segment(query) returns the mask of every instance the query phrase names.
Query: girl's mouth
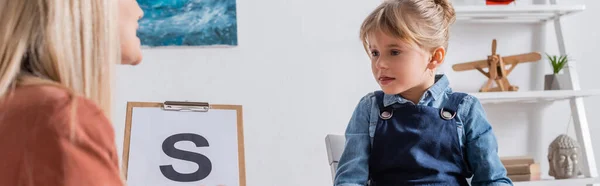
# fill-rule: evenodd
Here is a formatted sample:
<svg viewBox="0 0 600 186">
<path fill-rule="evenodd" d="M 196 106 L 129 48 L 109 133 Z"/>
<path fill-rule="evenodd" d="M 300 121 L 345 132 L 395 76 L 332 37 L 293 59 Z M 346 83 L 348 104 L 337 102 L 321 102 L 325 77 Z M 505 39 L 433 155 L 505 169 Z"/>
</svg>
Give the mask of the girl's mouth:
<svg viewBox="0 0 600 186">
<path fill-rule="evenodd" d="M 395 80 L 395 78 L 384 76 L 382 76 L 378 78 L 378 82 L 379 81 L 381 85 L 386 85 L 390 83 L 394 80 Z"/>
</svg>

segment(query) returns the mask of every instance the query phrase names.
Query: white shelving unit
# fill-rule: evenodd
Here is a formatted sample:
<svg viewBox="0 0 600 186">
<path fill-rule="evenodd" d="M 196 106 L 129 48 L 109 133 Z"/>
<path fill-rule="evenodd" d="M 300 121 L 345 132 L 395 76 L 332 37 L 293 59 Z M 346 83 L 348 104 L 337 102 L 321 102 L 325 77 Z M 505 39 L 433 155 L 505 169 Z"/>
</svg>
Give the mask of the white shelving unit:
<svg viewBox="0 0 600 186">
<path fill-rule="evenodd" d="M 574 179 L 554 180 L 543 180 L 539 181 L 519 182 L 515 182 L 515 185 L 520 186 L 586 186 L 588 185 L 593 186 L 600 186 L 596 180 L 592 178 L 581 178 L 579 179 Z"/>
<path fill-rule="evenodd" d="M 493 22 L 510 22 L 537 23 L 541 23 L 559 18 L 566 15 L 583 11 L 586 7 L 582 5 L 571 5 L 567 6 L 555 5 L 523 5 L 515 6 L 511 5 L 503 6 L 458 6 L 455 8 L 457 15 L 457 21 L 486 22 L 486 23 Z"/>
<path fill-rule="evenodd" d="M 580 87 L 575 61 L 569 61 L 569 68 L 564 69 L 565 76 L 568 76 L 570 85 L 568 90 L 500 92 L 470 93 L 477 97 L 485 104 L 493 104 L 514 102 L 523 103 L 549 102 L 562 100 L 569 101 L 575 129 L 576 138 L 581 146 L 580 164 L 583 174 L 583 178 L 579 179 L 557 180 L 547 180 L 523 182 L 515 182 L 515 185 L 522 186 L 564 186 L 571 185 L 575 186 L 596 183 L 600 183 L 598 179 L 598 173 L 586 114 L 583 99 L 584 97 L 600 95 L 600 90 L 581 90 Z M 560 55 L 566 55 L 566 49 L 561 24 L 561 17 L 585 10 L 585 5 L 558 5 L 556 0 L 550 0 L 550 4 L 532 5 L 519 5 L 473 6 L 456 6 L 457 22 L 486 23 L 525 23 L 532 24 L 536 26 L 545 26 L 545 23 L 552 22 L 554 23 Z"/>
<path fill-rule="evenodd" d="M 500 103 L 516 102 L 519 103 L 530 103 L 549 102 L 556 101 L 567 100 L 575 98 L 582 98 L 592 96 L 596 96 L 600 95 L 600 89 L 596 90 L 564 90 L 542 91 L 536 91 L 514 92 L 497 92 L 481 93 L 479 92 L 470 94 L 478 98 L 483 104 Z"/>
</svg>

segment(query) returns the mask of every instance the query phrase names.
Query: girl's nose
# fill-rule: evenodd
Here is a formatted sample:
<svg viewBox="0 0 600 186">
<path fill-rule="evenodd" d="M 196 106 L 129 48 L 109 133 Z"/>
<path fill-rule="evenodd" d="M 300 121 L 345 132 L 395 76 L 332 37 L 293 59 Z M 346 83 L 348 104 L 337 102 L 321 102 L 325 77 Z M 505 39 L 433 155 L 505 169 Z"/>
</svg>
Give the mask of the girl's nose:
<svg viewBox="0 0 600 186">
<path fill-rule="evenodd" d="M 376 68 L 379 69 L 385 69 L 389 66 L 387 66 L 387 61 L 380 57 L 380 59 L 379 57 L 375 63 L 376 63 Z"/>
</svg>

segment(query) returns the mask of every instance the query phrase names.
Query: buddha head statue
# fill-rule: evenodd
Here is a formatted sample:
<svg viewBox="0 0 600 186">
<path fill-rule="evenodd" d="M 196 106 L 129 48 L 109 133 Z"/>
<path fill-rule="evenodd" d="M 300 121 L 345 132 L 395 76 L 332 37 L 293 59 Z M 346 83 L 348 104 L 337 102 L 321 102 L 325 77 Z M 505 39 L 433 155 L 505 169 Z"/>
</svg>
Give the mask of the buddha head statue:
<svg viewBox="0 0 600 186">
<path fill-rule="evenodd" d="M 549 175 L 555 177 L 555 179 L 563 179 L 574 178 L 578 176 L 580 172 L 579 163 L 579 145 L 576 140 L 564 134 L 562 134 L 553 140 L 549 147 L 548 153 L 549 169 Z"/>
</svg>

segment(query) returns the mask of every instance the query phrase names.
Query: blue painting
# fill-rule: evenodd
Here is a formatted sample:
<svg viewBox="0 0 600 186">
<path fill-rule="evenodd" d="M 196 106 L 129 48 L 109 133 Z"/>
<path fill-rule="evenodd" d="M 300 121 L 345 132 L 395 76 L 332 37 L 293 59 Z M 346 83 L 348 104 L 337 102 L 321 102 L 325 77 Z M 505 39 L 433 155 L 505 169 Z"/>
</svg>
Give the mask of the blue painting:
<svg viewBox="0 0 600 186">
<path fill-rule="evenodd" d="M 142 45 L 154 47 L 159 46 L 215 46 L 219 45 L 234 46 L 238 45 L 237 30 L 236 5 L 236 0 L 137 0 L 144 13 L 144 17 L 139 21 L 138 37 L 140 38 Z"/>
</svg>

